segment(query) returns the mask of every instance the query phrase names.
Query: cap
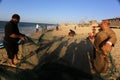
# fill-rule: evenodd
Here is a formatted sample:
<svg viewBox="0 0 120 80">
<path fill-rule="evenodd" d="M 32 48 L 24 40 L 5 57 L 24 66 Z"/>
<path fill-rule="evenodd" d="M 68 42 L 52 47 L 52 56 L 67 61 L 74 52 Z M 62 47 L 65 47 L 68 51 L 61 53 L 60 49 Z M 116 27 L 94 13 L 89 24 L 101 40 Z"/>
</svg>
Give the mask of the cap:
<svg viewBox="0 0 120 80">
<path fill-rule="evenodd" d="M 18 14 L 14 14 L 13 13 L 12 18 L 15 18 L 20 19 L 20 16 Z"/>
</svg>

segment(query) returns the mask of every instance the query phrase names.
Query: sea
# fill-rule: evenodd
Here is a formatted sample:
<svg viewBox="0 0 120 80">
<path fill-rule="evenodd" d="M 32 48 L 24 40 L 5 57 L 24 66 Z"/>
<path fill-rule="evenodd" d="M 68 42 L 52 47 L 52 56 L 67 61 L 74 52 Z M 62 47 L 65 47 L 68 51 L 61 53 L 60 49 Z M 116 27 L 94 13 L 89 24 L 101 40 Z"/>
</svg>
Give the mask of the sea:
<svg viewBox="0 0 120 80">
<path fill-rule="evenodd" d="M 25 22 L 20 22 L 18 25 L 18 27 L 21 33 L 22 33 L 28 36 L 29 35 L 34 32 L 35 32 L 36 23 L 37 24 L 40 26 L 39 29 L 40 30 L 46 26 L 47 26 L 48 29 L 56 27 L 57 24 L 53 24 L 43 23 L 39 23 Z M 0 21 L 0 36 L 4 36 L 4 28 L 6 24 L 8 21 Z"/>
</svg>

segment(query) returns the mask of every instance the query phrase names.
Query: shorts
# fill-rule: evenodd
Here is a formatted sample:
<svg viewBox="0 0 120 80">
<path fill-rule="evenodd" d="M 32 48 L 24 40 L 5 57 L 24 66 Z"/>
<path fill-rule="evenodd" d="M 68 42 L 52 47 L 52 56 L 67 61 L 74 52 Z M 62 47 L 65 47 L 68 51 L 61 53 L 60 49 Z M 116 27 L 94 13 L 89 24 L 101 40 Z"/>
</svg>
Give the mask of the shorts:
<svg viewBox="0 0 120 80">
<path fill-rule="evenodd" d="M 18 43 L 5 42 L 4 41 L 4 46 L 7 52 L 7 54 L 9 59 L 14 59 L 14 55 L 17 54 L 18 54 Z"/>
</svg>

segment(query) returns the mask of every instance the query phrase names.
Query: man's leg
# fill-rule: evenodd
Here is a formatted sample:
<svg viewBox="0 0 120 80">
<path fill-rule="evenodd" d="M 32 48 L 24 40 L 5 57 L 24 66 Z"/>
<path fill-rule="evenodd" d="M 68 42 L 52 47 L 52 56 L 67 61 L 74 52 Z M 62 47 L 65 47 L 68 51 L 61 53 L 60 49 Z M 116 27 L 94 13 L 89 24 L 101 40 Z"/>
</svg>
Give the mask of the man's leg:
<svg viewBox="0 0 120 80">
<path fill-rule="evenodd" d="M 14 64 L 18 64 L 16 63 L 20 62 L 20 58 L 19 60 L 17 54 L 14 54 L 14 59 L 13 60 Z"/>
<path fill-rule="evenodd" d="M 13 47 L 8 43 L 4 42 L 4 46 L 6 50 L 8 57 L 8 64 L 13 67 L 17 67 L 16 66 L 13 61 L 14 56 L 13 55 L 12 51 Z"/>
</svg>

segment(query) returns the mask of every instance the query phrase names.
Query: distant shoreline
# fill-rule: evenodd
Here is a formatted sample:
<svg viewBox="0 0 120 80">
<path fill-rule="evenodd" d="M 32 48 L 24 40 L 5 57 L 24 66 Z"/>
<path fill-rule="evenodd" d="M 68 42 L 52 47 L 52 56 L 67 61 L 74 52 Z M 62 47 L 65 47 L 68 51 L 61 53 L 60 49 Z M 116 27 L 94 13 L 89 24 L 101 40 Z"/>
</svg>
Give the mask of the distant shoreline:
<svg viewBox="0 0 120 80">
<path fill-rule="evenodd" d="M 20 22 L 18 25 L 18 26 L 20 33 L 22 33 L 28 36 L 34 32 L 35 32 L 35 28 L 36 24 L 38 24 L 42 27 L 46 26 L 46 25 L 50 27 L 51 26 L 55 26 L 56 24 L 40 23 L 28 22 Z M 9 21 L 0 21 L 0 40 L 3 40 L 4 34 L 4 28 L 5 24 Z M 41 28 L 38 30 L 41 31 Z"/>
</svg>

